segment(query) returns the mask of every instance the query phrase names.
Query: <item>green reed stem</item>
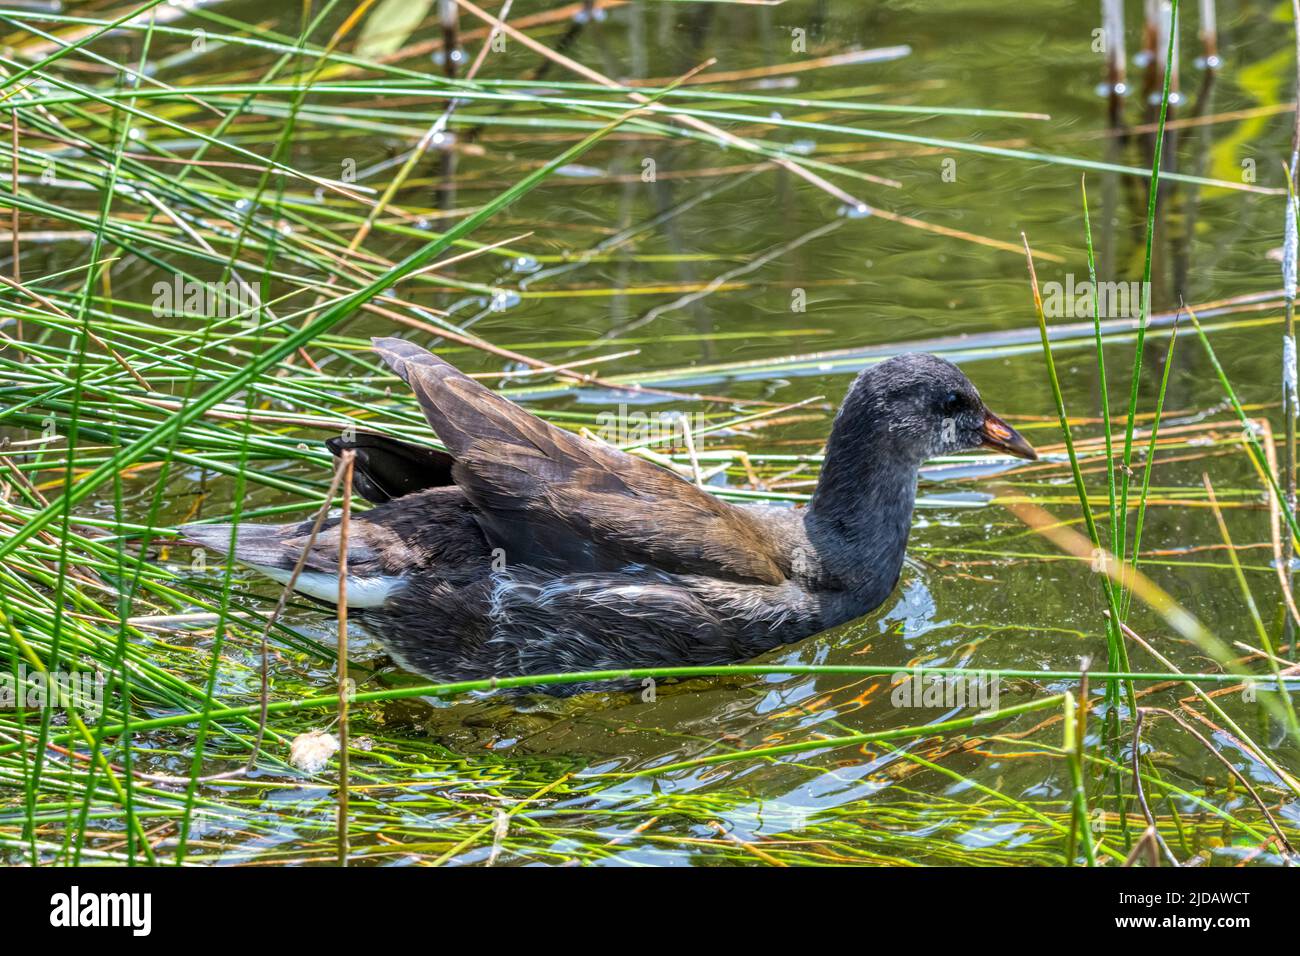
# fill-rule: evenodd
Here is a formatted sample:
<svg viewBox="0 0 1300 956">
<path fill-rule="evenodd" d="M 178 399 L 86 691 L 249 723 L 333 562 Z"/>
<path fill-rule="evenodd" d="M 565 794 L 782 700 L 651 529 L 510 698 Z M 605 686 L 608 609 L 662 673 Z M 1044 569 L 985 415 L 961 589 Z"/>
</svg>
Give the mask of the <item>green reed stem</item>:
<svg viewBox="0 0 1300 956">
<path fill-rule="evenodd" d="M 1066 865 L 1073 865 L 1075 858 L 1076 837 L 1080 838 L 1088 865 L 1096 866 L 1096 853 L 1092 838 L 1088 813 L 1087 793 L 1082 764 L 1082 745 L 1080 719 L 1073 695 L 1067 692 L 1062 697 L 1064 710 L 1063 721 L 1064 730 L 1062 747 L 1066 755 L 1071 781 L 1073 814 L 1067 842 Z"/>
<path fill-rule="evenodd" d="M 1134 540 L 1132 558 L 1132 567 L 1136 571 L 1140 563 L 1140 547 L 1145 520 L 1151 475 L 1154 463 L 1158 436 L 1171 369 L 1178 328 L 1176 323 L 1171 332 L 1167 346 L 1164 369 L 1157 398 L 1157 402 L 1148 442 L 1134 531 Z M 1132 598 L 1132 592 L 1128 591 L 1123 594 L 1123 612 L 1126 620 Z"/>
<path fill-rule="evenodd" d="M 1173 0 L 1168 44 L 1157 130 L 1148 193 L 1144 263 L 1140 314 L 1136 338 L 1123 452 L 1123 480 L 1119 513 L 1119 551 L 1116 556 L 1122 564 L 1126 558 L 1127 536 L 1127 516 L 1133 440 L 1142 368 L 1142 360 L 1146 329 L 1150 314 L 1150 297 L 1154 232 L 1171 76 L 1173 71 L 1173 54 L 1177 37 L 1179 0 Z"/>
</svg>

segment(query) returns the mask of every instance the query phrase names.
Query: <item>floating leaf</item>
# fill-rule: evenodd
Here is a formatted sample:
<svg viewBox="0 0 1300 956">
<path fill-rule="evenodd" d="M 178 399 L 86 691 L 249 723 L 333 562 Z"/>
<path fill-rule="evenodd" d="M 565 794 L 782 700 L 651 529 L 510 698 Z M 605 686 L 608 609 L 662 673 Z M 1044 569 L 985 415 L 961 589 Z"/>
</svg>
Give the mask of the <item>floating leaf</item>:
<svg viewBox="0 0 1300 956">
<path fill-rule="evenodd" d="M 434 0 L 383 0 L 367 19 L 359 37 L 355 51 L 355 57 L 367 59 L 379 59 L 400 49 L 428 13 Z"/>
</svg>

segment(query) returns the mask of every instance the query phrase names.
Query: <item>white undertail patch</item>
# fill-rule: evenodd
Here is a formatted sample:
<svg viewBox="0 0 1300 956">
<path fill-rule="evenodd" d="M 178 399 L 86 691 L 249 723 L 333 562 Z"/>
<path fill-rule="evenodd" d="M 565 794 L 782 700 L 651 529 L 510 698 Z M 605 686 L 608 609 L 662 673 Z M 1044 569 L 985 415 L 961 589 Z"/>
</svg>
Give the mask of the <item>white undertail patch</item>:
<svg viewBox="0 0 1300 956">
<path fill-rule="evenodd" d="M 402 580 L 400 576 L 361 576 L 349 575 L 347 582 L 347 605 L 351 608 L 376 608 L 382 606 L 393 591 L 398 587 Z M 337 575 L 322 572 L 305 570 L 298 576 L 294 587 L 295 591 L 326 602 L 337 604 L 339 586 Z M 290 570 L 259 565 L 248 566 L 281 584 L 287 583 L 292 575 Z"/>
</svg>

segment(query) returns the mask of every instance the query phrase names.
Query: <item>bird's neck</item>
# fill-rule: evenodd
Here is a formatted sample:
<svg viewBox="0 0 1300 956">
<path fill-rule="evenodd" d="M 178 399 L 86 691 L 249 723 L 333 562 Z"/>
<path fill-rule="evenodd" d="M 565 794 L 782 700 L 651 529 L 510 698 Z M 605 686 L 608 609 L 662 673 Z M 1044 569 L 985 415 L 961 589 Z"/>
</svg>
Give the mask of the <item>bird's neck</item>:
<svg viewBox="0 0 1300 956">
<path fill-rule="evenodd" d="M 918 464 L 892 454 L 885 436 L 874 436 L 869 428 L 846 429 L 837 427 L 832 432 L 819 481 L 805 516 L 805 528 L 823 569 L 864 608 L 857 613 L 864 613 L 882 603 L 896 584 L 903 562 L 917 489 Z"/>
</svg>

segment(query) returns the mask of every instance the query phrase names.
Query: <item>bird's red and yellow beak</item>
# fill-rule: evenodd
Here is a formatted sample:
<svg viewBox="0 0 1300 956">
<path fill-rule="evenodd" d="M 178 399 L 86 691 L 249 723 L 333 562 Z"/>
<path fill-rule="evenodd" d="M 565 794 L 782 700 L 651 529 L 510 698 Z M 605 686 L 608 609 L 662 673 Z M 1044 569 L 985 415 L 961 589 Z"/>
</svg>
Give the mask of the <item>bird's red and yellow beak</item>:
<svg viewBox="0 0 1300 956">
<path fill-rule="evenodd" d="M 993 413 L 985 409 L 985 417 L 981 430 L 984 440 L 981 447 L 1030 460 L 1038 460 L 1038 454 L 1022 435 Z"/>
</svg>

